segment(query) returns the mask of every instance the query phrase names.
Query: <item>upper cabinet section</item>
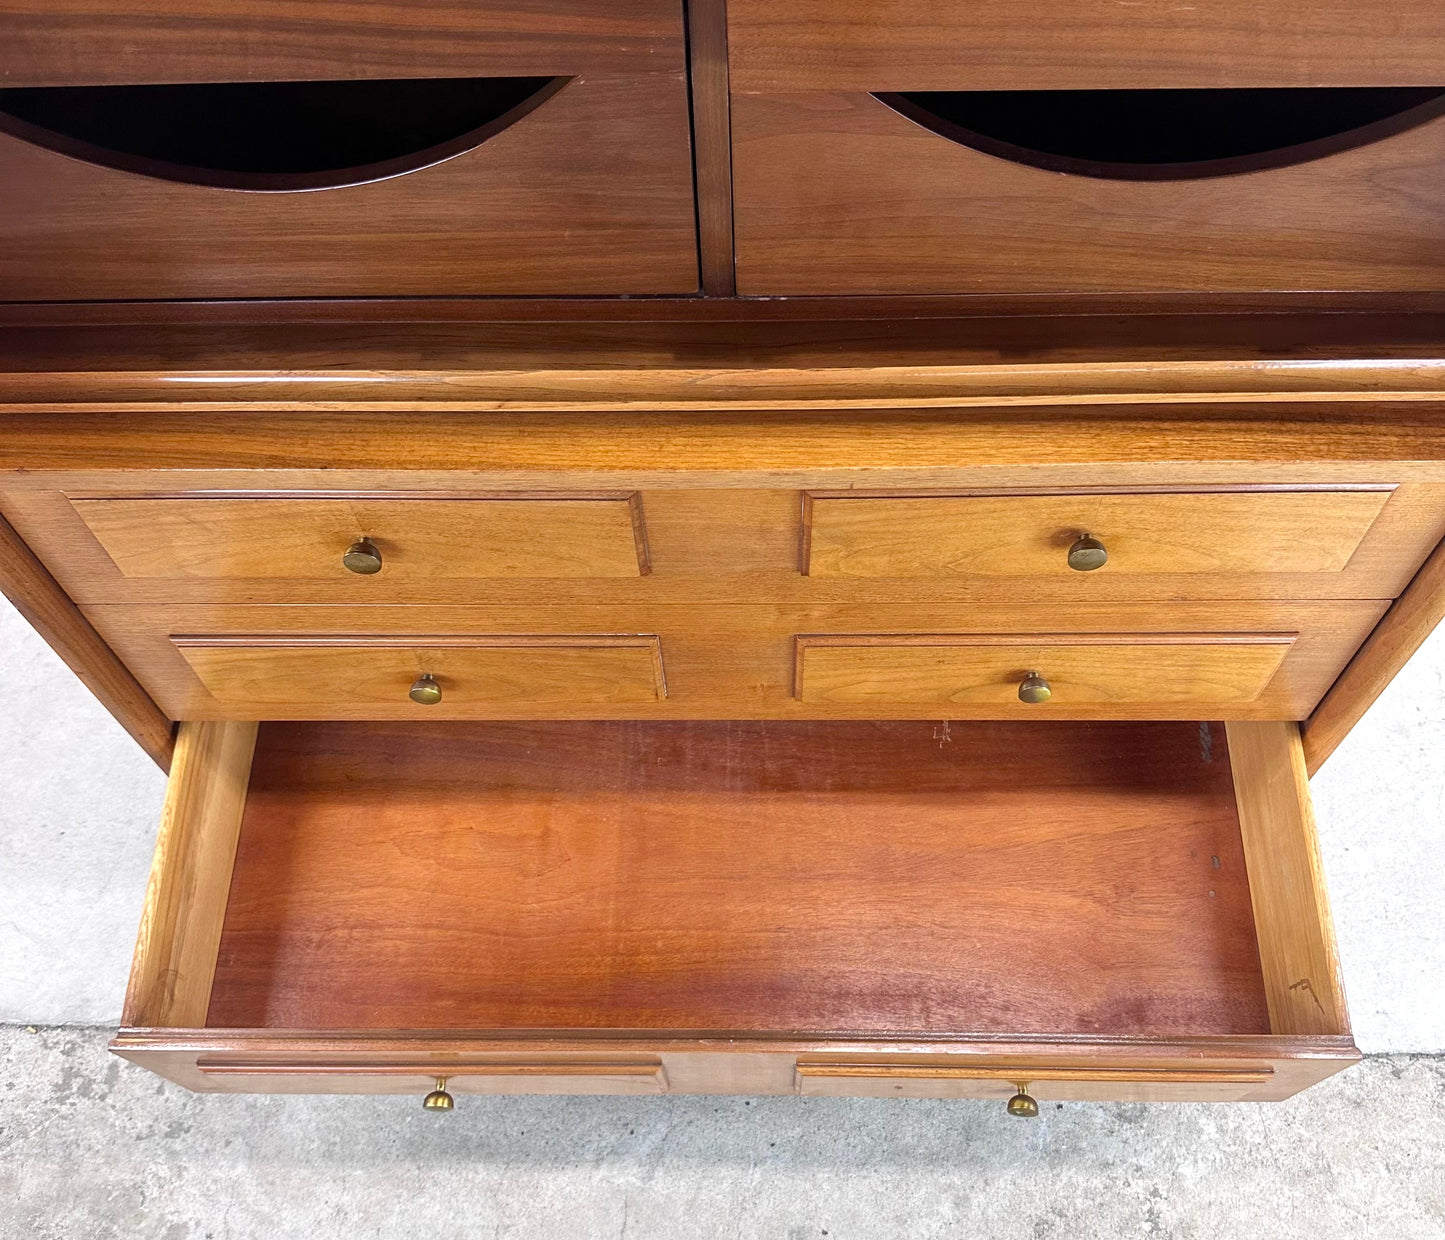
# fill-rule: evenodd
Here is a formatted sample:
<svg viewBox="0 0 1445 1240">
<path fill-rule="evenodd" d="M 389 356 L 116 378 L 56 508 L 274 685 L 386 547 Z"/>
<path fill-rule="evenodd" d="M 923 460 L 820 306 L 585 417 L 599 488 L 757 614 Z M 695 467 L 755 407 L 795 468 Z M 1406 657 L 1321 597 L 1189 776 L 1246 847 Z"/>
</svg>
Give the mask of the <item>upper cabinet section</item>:
<svg viewBox="0 0 1445 1240">
<path fill-rule="evenodd" d="M 859 0 L 729 0 L 730 59 L 734 88 L 740 92 L 1028 90 L 1424 85 L 1438 80 L 1445 57 L 1445 9 L 1435 0 L 1221 0 L 1187 4 L 1133 4 L 1107 0 Z"/>
<path fill-rule="evenodd" d="M 697 290 L 698 278 L 681 4 L 492 0 L 479 4 L 169 3 L 117 0 L 101 5 L 5 6 L 0 26 L 0 300 L 104 300 L 212 298 L 685 294 Z"/>
<path fill-rule="evenodd" d="M 1445 285 L 1445 8 L 1431 0 L 1390 0 L 1368 7 L 1349 0 L 1231 0 L 1173 7 L 1100 0 L 936 0 L 921 4 L 887 0 L 735 0 L 729 5 L 738 290 L 753 295 L 1375 291 L 1434 291 Z"/>
</svg>

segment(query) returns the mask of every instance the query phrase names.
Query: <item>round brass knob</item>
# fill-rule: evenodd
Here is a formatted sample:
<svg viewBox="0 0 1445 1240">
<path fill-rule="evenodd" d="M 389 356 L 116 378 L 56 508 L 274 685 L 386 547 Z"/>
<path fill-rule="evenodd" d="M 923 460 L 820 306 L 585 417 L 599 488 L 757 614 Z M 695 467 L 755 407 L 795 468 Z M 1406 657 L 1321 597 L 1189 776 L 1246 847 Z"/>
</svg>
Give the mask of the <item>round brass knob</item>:
<svg viewBox="0 0 1445 1240">
<path fill-rule="evenodd" d="M 410 689 L 408 695 L 413 702 L 424 705 L 431 705 L 439 703 L 442 697 L 442 689 L 440 685 L 430 673 L 426 673 L 416 679 Z"/>
<path fill-rule="evenodd" d="M 1020 683 L 1018 689 L 1018 697 L 1021 702 L 1028 704 L 1041 704 L 1049 701 L 1052 695 L 1051 688 L 1047 680 L 1036 672 L 1030 672 Z"/>
<path fill-rule="evenodd" d="M 351 545 L 341 559 L 345 568 L 354 573 L 362 575 L 370 575 L 378 573 L 383 565 L 381 554 L 369 538 L 362 538 Z"/>
<path fill-rule="evenodd" d="M 445 1089 L 446 1083 L 446 1078 L 437 1078 L 435 1089 L 425 1096 L 422 1104 L 425 1110 L 432 1112 L 444 1112 L 451 1111 L 455 1104 L 453 1096 Z"/>
<path fill-rule="evenodd" d="M 1067 556 L 1067 563 L 1071 569 L 1082 572 L 1093 571 L 1102 567 L 1107 563 L 1108 553 L 1102 542 L 1085 532 L 1070 546 Z"/>
<path fill-rule="evenodd" d="M 1039 1107 L 1037 1101 L 1027 1093 L 1028 1082 L 1015 1084 L 1016 1092 L 1007 1102 L 1007 1113 L 1011 1116 L 1023 1118 L 1036 1118 L 1039 1114 Z"/>
</svg>

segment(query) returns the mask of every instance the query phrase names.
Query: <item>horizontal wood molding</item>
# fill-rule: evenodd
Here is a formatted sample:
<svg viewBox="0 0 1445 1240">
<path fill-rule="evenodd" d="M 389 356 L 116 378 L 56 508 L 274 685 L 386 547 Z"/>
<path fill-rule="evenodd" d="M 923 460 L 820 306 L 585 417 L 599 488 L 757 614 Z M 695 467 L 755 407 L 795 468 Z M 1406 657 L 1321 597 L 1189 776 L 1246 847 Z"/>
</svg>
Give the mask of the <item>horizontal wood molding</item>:
<svg viewBox="0 0 1445 1240">
<path fill-rule="evenodd" d="M 169 769 L 174 742 L 172 724 L 16 532 L 0 516 L 0 589 L 13 605 L 145 751 L 162 769 Z"/>
<path fill-rule="evenodd" d="M 1042 362 L 1035 365 L 978 363 L 953 367 L 885 364 L 863 368 L 820 365 L 794 370 L 777 367 L 682 370 L 556 369 L 527 372 L 348 372 L 340 367 L 312 374 L 257 371 L 188 376 L 183 389 L 171 372 L 134 370 L 64 375 L 0 373 L 0 412 L 79 412 L 120 407 L 146 413 L 175 409 L 266 412 L 344 407 L 398 413 L 421 409 L 575 411 L 644 408 L 655 411 L 684 410 L 933 409 L 1195 405 L 1355 403 L 1373 405 L 1445 401 L 1444 358 L 1403 365 L 1367 359 L 1333 364 L 1305 361 Z"/>
<path fill-rule="evenodd" d="M 847 321 L 849 299 L 821 300 L 815 322 L 781 322 L 744 302 L 712 301 L 727 314 L 756 314 L 752 321 L 616 321 L 465 324 L 319 322 L 14 328 L 0 344 L 0 410 L 167 409 L 411 409 L 796 409 L 1155 404 L 1439 401 L 1445 393 L 1445 315 L 1135 314 L 937 318 L 904 322 Z"/>
</svg>

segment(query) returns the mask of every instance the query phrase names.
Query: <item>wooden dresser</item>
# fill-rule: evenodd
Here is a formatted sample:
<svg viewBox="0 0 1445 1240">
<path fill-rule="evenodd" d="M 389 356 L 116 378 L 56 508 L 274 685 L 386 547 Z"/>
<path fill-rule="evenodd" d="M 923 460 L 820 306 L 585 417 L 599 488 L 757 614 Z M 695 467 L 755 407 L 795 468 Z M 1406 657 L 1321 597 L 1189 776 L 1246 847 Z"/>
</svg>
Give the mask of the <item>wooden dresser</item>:
<svg viewBox="0 0 1445 1240">
<path fill-rule="evenodd" d="M 0 0 L 0 587 L 171 778 L 116 1052 L 197 1091 L 410 1093 L 442 1111 L 461 1093 L 776 1093 L 1004 1099 L 1021 1116 L 1046 1099 L 1261 1100 L 1284 1098 L 1355 1061 L 1307 782 L 1445 612 L 1445 84 L 1445 21 L 1437 4 L 1225 0 L 1196 10 L 1001 0 L 503 0 L 285 4 L 264 0 Z"/>
</svg>

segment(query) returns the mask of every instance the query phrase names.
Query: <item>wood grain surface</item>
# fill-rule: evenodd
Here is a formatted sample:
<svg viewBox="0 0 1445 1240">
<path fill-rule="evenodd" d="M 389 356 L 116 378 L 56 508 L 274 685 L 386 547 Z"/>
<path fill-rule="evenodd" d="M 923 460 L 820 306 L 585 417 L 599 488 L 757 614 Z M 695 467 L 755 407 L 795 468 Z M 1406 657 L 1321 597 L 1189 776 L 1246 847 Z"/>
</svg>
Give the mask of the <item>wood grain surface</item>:
<svg viewBox="0 0 1445 1240">
<path fill-rule="evenodd" d="M 923 90 L 1060 89 L 1427 84 L 1437 81 L 1445 48 L 1445 23 L 1432 0 L 1390 0 L 1369 8 L 1347 0 L 1216 0 L 1206 5 L 1160 7 L 1095 0 L 939 0 L 925 5 L 897 0 L 729 0 L 729 28 L 734 88 L 741 92 L 795 90 Z"/>
<path fill-rule="evenodd" d="M 564 494 L 542 499 L 396 499 L 381 495 L 321 497 L 136 497 L 72 498 L 73 508 L 125 577 L 147 579 L 300 579 L 310 582 L 348 582 L 356 577 L 341 561 L 353 542 L 368 539 L 381 556 L 382 570 L 366 579 L 368 585 L 395 577 L 408 591 L 437 580 L 479 578 L 635 577 L 647 570 L 646 538 L 635 497 L 571 498 Z"/>
<path fill-rule="evenodd" d="M 300 1029 L 488 1028 L 1001 1031 L 1136 1034 L 1266 1033 L 1268 1026 L 1223 732 L 1194 725 L 955 726 L 949 735 L 932 724 L 539 724 L 519 725 L 265 725 L 261 731 L 207 1024 Z"/>
<path fill-rule="evenodd" d="M 1386 490 L 1329 491 L 958 497 L 810 497 L 804 519 L 808 535 L 805 572 L 822 576 L 897 577 L 961 574 L 989 576 L 1069 575 L 1068 550 L 1075 540 L 1086 534 L 1104 543 L 1109 557 L 1098 574 L 1215 573 L 1341 573 L 1391 496 Z"/>
<path fill-rule="evenodd" d="M 1226 725 L 1240 822 L 1272 1030 L 1280 1034 L 1348 1034 L 1350 1029 L 1339 958 L 1325 882 L 1299 729 L 1294 723 L 1265 722 Z"/>
<path fill-rule="evenodd" d="M 797 700 L 795 692 L 796 637 L 811 634 L 855 635 L 939 633 L 953 635 L 1060 634 L 1060 605 L 1014 600 L 958 603 L 659 603 L 460 606 L 92 605 L 83 613 L 174 718 L 276 718 L 281 689 L 238 668 L 224 703 L 211 694 L 172 638 L 268 643 L 277 639 L 327 646 L 393 639 L 424 649 L 437 644 L 431 638 L 526 635 L 542 638 L 598 634 L 655 634 L 666 659 L 667 698 L 594 701 L 566 697 L 564 680 L 549 681 L 556 690 L 531 703 L 523 696 L 475 699 L 467 708 L 473 718 L 692 719 L 918 718 L 917 701 L 826 702 Z M 1386 609 L 1385 601 L 1208 601 L 1136 603 L 1074 602 L 1067 607 L 1068 635 L 1140 635 L 1144 640 L 1181 634 L 1297 635 L 1264 692 L 1252 700 L 1209 704 L 1137 698 L 1050 709 L 1053 716 L 1083 718 L 1188 719 L 1201 718 L 1301 719 L 1309 713 Z M 309 696 L 292 688 L 283 710 L 290 719 L 376 718 L 381 706 L 355 699 L 346 678 L 359 669 L 350 664 L 335 692 Z M 956 718 L 1025 717 L 1022 704 L 988 701 L 928 706 L 924 714 Z M 262 656 L 231 648 L 213 657 L 246 666 Z M 286 661 L 287 674 L 304 677 L 304 650 Z M 236 697 L 252 679 L 255 697 Z M 388 668 L 396 691 L 400 664 Z"/>
<path fill-rule="evenodd" d="M 1397 596 L 1445 533 L 1445 486 L 1413 482 L 1389 488 L 1382 510 L 1339 572 L 1286 571 L 1282 560 L 1250 572 L 1216 561 L 1241 546 L 1259 547 L 1267 531 L 1224 529 L 1233 540 L 1212 547 L 1186 528 L 1164 532 L 1182 554 L 1167 572 L 1130 572 L 1140 546 L 1121 550 L 1115 526 L 1106 526 L 1112 565 L 1089 574 L 1062 569 L 1066 545 L 1025 563 L 1030 548 L 1009 528 L 1001 536 L 1018 555 L 1005 566 L 994 556 L 971 571 L 904 577 L 800 575 L 799 543 L 806 549 L 809 503 L 797 490 L 665 489 L 633 494 L 634 540 L 651 575 L 560 577 L 459 577 L 439 563 L 434 574 L 394 573 L 398 548 L 388 549 L 382 573 L 367 577 L 340 571 L 336 544 L 324 549 L 325 576 L 126 576 L 102 547 L 65 492 L 15 488 L 0 478 L 1 512 L 77 603 L 234 603 L 541 604 L 789 602 L 966 603 L 1022 599 L 1059 602 L 1279 598 L 1385 599 Z M 329 506 L 343 508 L 361 496 L 408 505 L 425 498 L 450 511 L 456 479 L 440 472 L 413 477 L 434 490 L 286 491 L 209 490 L 176 497 L 201 500 L 201 514 L 226 495 L 241 497 L 276 496 L 332 498 Z M 966 501 L 1007 511 L 1036 502 L 1070 506 L 1063 519 L 1095 515 L 1094 504 L 1129 506 L 1126 494 L 1082 490 L 1051 496 L 981 490 Z M 146 553 L 172 572 L 170 547 L 188 546 L 197 572 L 211 572 L 205 542 L 171 526 L 169 543 Z M 1339 554 L 1340 537 L 1305 549 L 1277 543 L 1293 570 Z M 571 567 L 576 547 L 515 543 L 507 555 L 535 557 L 539 568 L 555 557 Z M 268 575 L 284 551 L 263 538 L 246 554 L 250 571 Z M 211 475 L 240 488 L 255 484 L 257 474 Z M 912 492 L 902 512 L 929 508 L 927 492 Z M 109 494 L 125 493 L 129 475 L 110 474 Z M 944 547 L 957 545 L 957 532 L 942 524 L 937 532 Z M 1238 483 L 1222 492 L 1226 501 L 1239 490 L 1265 490 Z M 1041 466 L 1033 472 L 1040 478 L 1069 476 Z M 371 477 L 372 483 L 406 481 L 391 473 Z M 1094 480 L 1098 470 L 1075 470 L 1074 479 Z M 278 534 L 288 542 L 298 532 L 287 527 Z M 1249 478 L 1254 471 L 1241 466 L 1235 478 Z M 449 544 L 453 530 L 449 525 L 439 533 Z"/>
<path fill-rule="evenodd" d="M 1297 165 L 1242 176 L 1145 182 L 1063 175 L 993 157 L 930 132 L 867 94 L 821 93 L 733 97 L 732 111 L 738 291 L 750 295 L 1169 290 L 1398 290 L 1439 288 L 1445 276 L 1445 253 L 1435 242 L 1445 225 L 1445 198 L 1432 171 L 1445 159 L 1445 117 L 1368 145 Z"/>
<path fill-rule="evenodd" d="M 359 185 L 301 193 L 249 193 L 150 178 L 69 158 L 0 134 L 0 180 L 13 188 L 0 207 L 0 299 L 221 298 L 311 296 L 688 293 L 699 287 L 686 84 L 679 74 L 578 77 L 516 123 L 468 152 L 415 172 Z"/>
<path fill-rule="evenodd" d="M 1261 697 L 1295 641 L 1293 634 L 1159 634 L 1151 639 L 1133 634 L 1101 634 L 1083 638 L 1065 633 L 960 635 L 947 634 L 808 635 L 797 638 L 796 696 L 805 703 L 853 706 L 913 704 L 948 710 L 965 706 L 991 708 L 1001 716 L 1025 715 L 1042 719 L 1074 710 L 1135 704 L 1154 709 L 1172 704 L 1203 711 L 1237 708 Z M 1046 679 L 1053 696 L 1045 703 L 1022 703 L 1017 695 L 1021 682 L 1033 673 Z"/>
<path fill-rule="evenodd" d="M 689 80 L 691 92 L 701 275 L 703 292 L 714 297 L 731 297 L 735 292 L 732 202 L 730 107 L 726 13 L 726 0 L 689 0 L 687 11 L 689 46 Z"/>
<path fill-rule="evenodd" d="M 9 86 L 268 80 L 530 75 L 592 71 L 611 72 L 680 71 L 685 44 L 678 0 L 486 0 L 481 4 L 450 0 L 369 0 L 364 4 L 311 0 L 303 9 L 282 0 L 196 0 L 179 7 L 174 0 L 56 0 L 7 0 L 0 20 L 0 78 Z"/>
<path fill-rule="evenodd" d="M 129 305 L 105 311 L 98 325 L 72 325 L 57 306 L 30 308 L 43 325 L 13 328 L 0 337 L 0 410 L 19 414 L 56 410 L 215 413 L 391 412 L 580 409 L 619 413 L 649 410 L 828 411 L 927 408 L 1068 411 L 1087 420 L 1129 404 L 1165 405 L 1180 424 L 1195 416 L 1243 416 L 1214 407 L 1242 403 L 1264 405 L 1273 419 L 1361 417 L 1354 405 L 1383 403 L 1389 422 L 1355 430 L 1399 433 L 1411 424 L 1407 402 L 1438 402 L 1445 391 L 1444 314 L 1433 313 L 1289 313 L 1278 297 L 1222 297 L 1166 298 L 1182 305 L 1156 314 L 1128 312 L 1135 300 L 1117 293 L 1038 314 L 1039 300 L 1014 292 L 1018 313 L 971 314 L 946 297 L 886 301 L 904 320 L 878 322 L 878 303 L 813 299 L 788 313 L 816 316 L 802 323 L 779 316 L 793 301 L 680 300 L 645 304 L 654 322 L 635 322 L 638 303 L 583 301 L 571 312 L 553 302 L 542 321 L 491 322 L 483 301 L 458 321 L 407 321 L 431 303 L 378 303 L 379 323 L 350 302 L 354 323 L 315 301 L 294 308 L 306 321 L 289 323 L 272 302 L 230 307 L 171 306 L 159 323 L 155 307 Z M 375 446 L 379 467 L 400 467 L 363 423 L 339 455 L 349 461 Z M 512 300 L 505 312 L 526 319 L 525 307 Z M 105 324 L 128 313 L 142 325 Z M 1113 447 L 1118 441 L 1096 433 L 1097 444 Z M 1306 449 L 1296 459 L 1320 459 Z"/>
<path fill-rule="evenodd" d="M 241 715 L 281 718 L 327 713 L 340 718 L 426 718 L 430 720 L 483 717 L 519 709 L 529 714 L 577 709 L 621 709 L 666 698 L 662 647 L 656 635 L 637 634 L 422 636 L 404 638 L 351 634 L 323 638 L 185 637 L 174 639 L 179 653 L 216 699 Z M 429 674 L 443 692 L 439 703 L 419 705 L 407 696 L 416 679 Z"/>
<path fill-rule="evenodd" d="M 180 725 L 123 1012 L 124 1023 L 141 1026 L 190 1026 L 203 1024 L 210 999 L 212 981 L 257 734 L 255 723 L 222 722 Z"/>
</svg>

